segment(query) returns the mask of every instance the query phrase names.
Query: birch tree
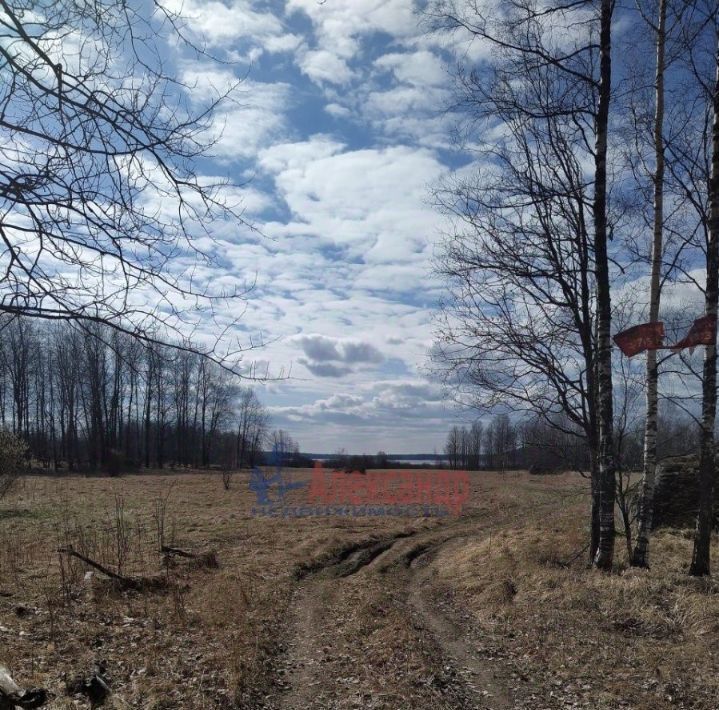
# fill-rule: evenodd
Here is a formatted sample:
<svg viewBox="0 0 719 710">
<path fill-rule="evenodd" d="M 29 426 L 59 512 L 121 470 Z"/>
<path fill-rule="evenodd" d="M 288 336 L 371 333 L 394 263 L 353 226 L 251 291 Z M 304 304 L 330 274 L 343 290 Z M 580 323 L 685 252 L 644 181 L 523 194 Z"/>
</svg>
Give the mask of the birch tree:
<svg viewBox="0 0 719 710">
<path fill-rule="evenodd" d="M 659 321 L 661 290 L 660 282 L 663 251 L 664 201 L 664 167 L 665 159 L 664 136 L 665 53 L 667 13 L 667 0 L 658 0 L 656 25 L 649 24 L 656 36 L 655 99 L 655 111 L 653 132 L 655 165 L 653 180 L 654 191 L 653 230 L 651 261 L 649 307 L 649 322 Z M 648 567 L 648 549 L 652 518 L 653 498 L 657 453 L 658 383 L 657 351 L 649 350 L 646 357 L 646 404 L 642 487 L 640 499 L 636 542 L 631 557 L 632 564 L 641 567 Z"/>
<path fill-rule="evenodd" d="M 613 405 L 611 333 L 611 298 L 607 244 L 608 237 L 607 222 L 607 147 L 612 74 L 611 69 L 611 30 L 614 0 L 601 0 L 599 27 L 599 72 L 594 161 L 595 167 L 593 213 L 594 239 L 593 243 L 597 286 L 597 376 L 600 443 L 599 462 L 600 491 L 599 538 L 593 564 L 600 569 L 611 570 L 614 550 L 616 474 L 613 430 L 614 424 Z"/>
<path fill-rule="evenodd" d="M 607 165 L 611 71 L 611 27 L 614 4 L 611 0 L 541 3 L 533 0 L 497 5 L 486 11 L 478 3 L 448 0 L 432 4 L 435 26 L 464 33 L 494 48 L 489 68 L 458 70 L 463 96 L 457 106 L 466 110 L 474 139 L 484 149 L 485 171 L 440 194 L 440 203 L 460 224 L 450 238 L 439 271 L 449 278 L 452 290 L 445 304 L 446 319 L 440 320 L 436 359 L 449 364 L 448 385 L 471 390 L 478 406 L 489 407 L 501 400 L 541 415 L 549 425 L 567 419 L 586 437 L 592 456 L 592 501 L 590 554 L 596 566 L 609 570 L 613 560 L 615 479 L 611 350 L 611 308 L 608 242 Z M 492 141 L 482 139 L 482 130 L 500 138 Z M 585 167 L 591 160 L 593 175 L 587 176 Z"/>
<path fill-rule="evenodd" d="M 714 342 L 706 346 L 702 384 L 702 409 L 699 478 L 699 505 L 690 572 L 694 576 L 710 575 L 710 545 L 713 520 L 713 506 L 716 464 L 715 459 L 715 428 L 717 392 L 716 385 L 717 350 L 715 333 Z M 716 71 L 712 99 L 712 130 L 711 171 L 709 183 L 709 231 L 706 254 L 705 313 L 716 320 L 719 300 L 719 29 L 716 35 Z"/>
</svg>

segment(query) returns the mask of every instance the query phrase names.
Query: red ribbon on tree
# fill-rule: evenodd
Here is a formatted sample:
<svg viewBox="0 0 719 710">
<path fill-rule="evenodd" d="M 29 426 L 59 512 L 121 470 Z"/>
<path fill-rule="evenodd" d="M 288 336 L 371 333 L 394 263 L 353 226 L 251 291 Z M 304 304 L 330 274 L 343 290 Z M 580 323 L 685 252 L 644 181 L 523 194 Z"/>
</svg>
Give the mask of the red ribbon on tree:
<svg viewBox="0 0 719 710">
<path fill-rule="evenodd" d="M 663 322 L 651 322 L 638 325 L 623 331 L 614 336 L 614 341 L 625 356 L 630 357 L 647 350 L 655 350 L 664 347 L 663 343 L 664 333 L 664 326 Z"/>
<path fill-rule="evenodd" d="M 676 351 L 686 348 L 693 348 L 699 345 L 710 345 L 716 342 L 716 335 L 717 319 L 715 315 L 706 315 L 695 320 L 686 336 L 680 341 L 670 348 Z"/>
</svg>

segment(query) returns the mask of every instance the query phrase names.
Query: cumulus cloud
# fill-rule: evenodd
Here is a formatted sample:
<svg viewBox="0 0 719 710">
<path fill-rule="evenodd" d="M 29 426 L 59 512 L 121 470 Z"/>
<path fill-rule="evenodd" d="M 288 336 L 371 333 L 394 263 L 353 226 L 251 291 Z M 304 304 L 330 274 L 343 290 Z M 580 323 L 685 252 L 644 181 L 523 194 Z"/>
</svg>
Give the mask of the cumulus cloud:
<svg viewBox="0 0 719 710">
<path fill-rule="evenodd" d="M 324 109 L 328 113 L 333 116 L 343 118 L 350 117 L 352 113 L 350 109 L 335 102 L 331 102 L 326 105 Z"/>
<path fill-rule="evenodd" d="M 345 259 L 353 260 L 360 259 L 368 265 L 395 262 L 406 264 L 414 259 L 413 255 L 422 255 L 436 235 L 441 219 L 427 203 L 428 187 L 447 171 L 431 151 L 402 145 L 385 148 L 348 151 L 321 135 L 306 142 L 274 146 L 260 155 L 260 164 L 273 173 L 276 187 L 285 200 L 296 221 L 288 223 L 289 230 L 317 235 L 317 239 L 346 249 Z M 386 282 L 381 287 L 391 289 L 394 284 Z"/>
<path fill-rule="evenodd" d="M 288 423 L 316 451 L 330 451 L 334 446 L 347 446 L 346 427 L 352 426 L 354 451 L 374 451 L 379 448 L 392 451 L 432 452 L 433 442 L 440 442 L 448 425 L 448 412 L 443 402 L 441 387 L 425 380 L 382 380 L 353 388 L 352 393 L 342 392 L 316 398 L 313 402 L 302 405 L 271 407 L 272 414 L 276 421 Z"/>
<path fill-rule="evenodd" d="M 297 48 L 300 38 L 288 30 L 279 13 L 265 11 L 259 7 L 259 3 L 248 0 L 233 0 L 227 3 L 216 0 L 163 0 L 162 4 L 168 11 L 180 14 L 189 30 L 212 47 L 224 47 L 236 52 L 238 42 L 243 41 L 249 45 L 270 53 L 292 51 Z"/>
<path fill-rule="evenodd" d="M 414 0 L 369 0 L 365 2 L 354 0 L 335 0 L 325 3 L 319 3 L 315 0 L 288 0 L 287 6 L 290 11 L 300 11 L 306 14 L 313 23 L 318 44 L 322 48 L 346 59 L 352 57 L 360 50 L 359 37 L 379 32 L 398 38 L 407 37 L 417 33 L 417 19 L 414 13 Z"/>
<path fill-rule="evenodd" d="M 319 377 L 339 377 L 351 373 L 356 366 L 376 365 L 384 361 L 384 356 L 372 343 L 355 340 L 341 340 L 317 334 L 295 336 L 294 341 L 302 350 L 306 356 L 298 360 L 312 373 Z"/>
<path fill-rule="evenodd" d="M 351 368 L 337 365 L 330 363 L 319 363 L 308 360 L 304 358 L 300 358 L 298 362 L 303 365 L 313 374 L 318 377 L 329 378 L 337 378 L 342 377 L 352 372 Z"/>
<path fill-rule="evenodd" d="M 321 361 L 336 360 L 340 360 L 341 356 L 337 346 L 337 342 L 329 338 L 319 335 L 305 335 L 295 339 L 307 356 L 314 360 Z"/>
<path fill-rule="evenodd" d="M 345 60 L 337 55 L 325 50 L 316 50 L 302 53 L 299 60 L 299 66 L 302 72 L 312 80 L 318 83 L 346 84 L 352 79 L 353 73 Z"/>
<path fill-rule="evenodd" d="M 365 342 L 361 342 L 347 341 L 342 344 L 343 357 L 344 361 L 351 363 L 378 363 L 383 361 L 384 357 L 376 347 L 369 343 Z"/>
<path fill-rule="evenodd" d="M 374 66 L 382 70 L 392 71 L 396 79 L 400 82 L 423 87 L 435 85 L 446 84 L 448 79 L 448 75 L 441 58 L 434 53 L 425 49 L 413 52 L 391 53 L 386 54 L 375 60 Z"/>
<path fill-rule="evenodd" d="M 266 83 L 247 79 L 240 80 L 230 69 L 218 70 L 200 62 L 183 64 L 181 79 L 187 85 L 191 100 L 208 102 L 232 89 L 231 96 L 214 115 L 211 132 L 215 142 L 213 150 L 217 160 L 224 162 L 240 159 L 255 158 L 261 150 L 276 142 L 286 139 L 290 131 L 286 115 L 291 103 L 292 88 L 285 82 Z"/>
</svg>

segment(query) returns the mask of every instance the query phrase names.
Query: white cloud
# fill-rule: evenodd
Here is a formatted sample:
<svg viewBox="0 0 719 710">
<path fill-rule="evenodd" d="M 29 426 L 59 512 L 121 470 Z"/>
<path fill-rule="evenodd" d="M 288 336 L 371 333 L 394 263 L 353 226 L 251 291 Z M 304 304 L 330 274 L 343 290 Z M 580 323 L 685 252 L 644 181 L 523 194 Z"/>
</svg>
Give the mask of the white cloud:
<svg viewBox="0 0 719 710">
<path fill-rule="evenodd" d="M 448 80 L 448 75 L 443 62 L 435 53 L 425 50 L 413 52 L 393 53 L 383 55 L 374 62 L 376 68 L 392 71 L 396 79 L 401 82 L 421 87 L 446 84 Z"/>
<path fill-rule="evenodd" d="M 276 174 L 289 170 L 300 170 L 312 162 L 333 156 L 342 151 L 345 147 L 343 143 L 338 142 L 329 136 L 318 134 L 305 141 L 293 143 L 280 143 L 266 149 L 259 156 L 259 165 L 270 172 Z"/>
<path fill-rule="evenodd" d="M 326 105 L 324 109 L 329 114 L 339 118 L 346 118 L 352 116 L 352 111 L 348 108 L 341 105 L 333 102 Z"/>
<path fill-rule="evenodd" d="M 417 32 L 417 18 L 415 14 L 413 0 L 366 0 L 362 2 L 355 0 L 332 0 L 332 2 L 320 3 L 315 0 L 288 0 L 287 7 L 289 11 L 302 11 L 310 17 L 314 25 L 320 47 L 347 59 L 355 55 L 359 49 L 357 37 L 377 32 L 382 32 L 398 38 L 411 36 Z"/>
<path fill-rule="evenodd" d="M 284 198 L 296 221 L 288 225 L 289 230 L 317 235 L 319 242 L 346 248 L 348 259 L 361 259 L 368 263 L 407 262 L 414 254 L 422 252 L 435 235 L 440 219 L 427 203 L 428 187 L 444 173 L 445 169 L 431 151 L 404 146 L 339 152 L 340 146 L 324 137 L 318 137 L 306 142 L 274 147 L 262 155 L 260 163 L 272 171 L 278 191 Z"/>
<path fill-rule="evenodd" d="M 191 99 L 196 102 L 207 102 L 231 90 L 230 96 L 215 113 L 211 130 L 216 142 L 212 151 L 220 161 L 230 161 L 242 158 L 255 158 L 259 151 L 277 141 L 286 139 L 289 132 L 286 113 L 291 103 L 292 88 L 286 83 L 267 83 L 245 79 L 241 80 L 230 70 L 209 69 L 204 63 L 188 63 L 183 66 L 181 79 L 187 86 Z"/>
<path fill-rule="evenodd" d="M 298 45 L 299 39 L 288 30 L 278 13 L 266 12 L 256 9 L 257 3 L 247 0 L 234 0 L 228 3 L 212 0 L 164 0 L 162 4 L 171 12 L 179 13 L 192 31 L 213 47 L 234 48 L 239 40 L 246 40 L 269 52 L 280 52 L 293 51 Z"/>
<path fill-rule="evenodd" d="M 281 423 L 286 422 L 306 443 L 305 447 L 317 451 L 330 451 L 340 446 L 347 446 L 346 429 L 349 425 L 356 434 L 351 450 L 373 452 L 378 449 L 396 452 L 414 452 L 432 453 L 432 449 L 441 447 L 445 429 L 449 426 L 441 388 L 423 379 L 411 380 L 383 380 L 353 388 L 352 392 L 340 392 L 318 397 L 311 403 L 294 406 L 277 406 L 271 408 L 273 419 Z"/>
<path fill-rule="evenodd" d="M 444 90 L 428 87 L 423 88 L 418 86 L 399 85 L 385 91 L 377 91 L 369 94 L 367 101 L 367 108 L 370 116 L 401 116 L 405 118 L 414 112 L 441 111 L 447 102 L 448 93 Z"/>
<path fill-rule="evenodd" d="M 320 84 L 326 82 L 334 84 L 346 84 L 352 79 L 353 73 L 344 59 L 326 50 L 306 51 L 300 55 L 299 64 L 300 70 L 313 81 Z"/>
<path fill-rule="evenodd" d="M 335 0 L 325 3 L 319 3 L 315 0 L 288 0 L 287 5 L 288 12 L 303 12 L 312 20 L 316 44 L 310 50 L 299 54 L 297 59 L 299 68 L 316 83 L 347 84 L 355 75 L 349 64 L 362 54 L 362 38 L 378 32 L 382 32 L 399 39 L 411 36 L 417 32 L 417 19 L 414 13 L 414 0 L 367 0 L 361 3 L 354 0 Z"/>
<path fill-rule="evenodd" d="M 286 34 L 267 38 L 264 43 L 264 47 L 267 51 L 272 53 L 291 52 L 298 50 L 304 41 L 304 40 L 301 36 L 294 34 Z"/>
</svg>

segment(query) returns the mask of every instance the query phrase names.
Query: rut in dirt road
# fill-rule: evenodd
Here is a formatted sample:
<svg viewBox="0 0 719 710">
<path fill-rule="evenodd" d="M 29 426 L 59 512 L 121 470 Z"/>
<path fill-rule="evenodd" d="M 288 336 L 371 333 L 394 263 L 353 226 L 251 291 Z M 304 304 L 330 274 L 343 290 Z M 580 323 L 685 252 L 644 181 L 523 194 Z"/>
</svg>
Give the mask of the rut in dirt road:
<svg viewBox="0 0 719 710">
<path fill-rule="evenodd" d="M 323 658 L 322 649 L 325 635 L 321 630 L 327 627 L 323 604 L 316 585 L 303 582 L 297 590 L 293 599 L 289 624 L 291 636 L 287 643 L 287 653 L 279 669 L 283 693 L 280 697 L 280 707 L 286 710 L 303 710 L 314 707 L 315 687 L 321 682 L 316 678 L 320 672 Z"/>
<path fill-rule="evenodd" d="M 429 545 L 423 550 L 416 548 L 408 561 L 413 572 L 408 585 L 408 605 L 417 616 L 419 624 L 429 632 L 440 647 L 446 663 L 445 670 L 449 669 L 461 685 L 472 707 L 478 710 L 503 710 L 514 707 L 508 688 L 509 674 L 495 661 L 490 661 L 481 654 L 481 646 L 477 640 L 468 638 L 466 628 L 442 610 L 441 606 L 432 595 L 433 588 L 431 558 L 447 543 L 457 544 L 463 537 L 455 537 L 433 546 Z"/>
<path fill-rule="evenodd" d="M 336 695 L 339 685 L 334 678 L 327 678 L 326 665 L 331 662 L 338 620 L 333 608 L 339 596 L 341 601 L 341 581 L 365 568 L 399 541 L 414 536 L 418 531 L 414 530 L 400 533 L 387 538 L 366 540 L 348 545 L 326 559 L 309 563 L 298 569 L 296 576 L 300 581 L 290 607 L 287 648 L 278 670 L 283 691 L 279 698 L 279 707 L 283 710 L 302 710 L 337 707 L 334 700 L 326 700 L 327 696 Z M 334 686 L 328 691 L 328 682 Z"/>
</svg>

